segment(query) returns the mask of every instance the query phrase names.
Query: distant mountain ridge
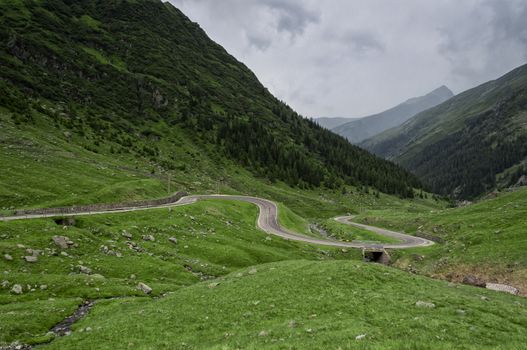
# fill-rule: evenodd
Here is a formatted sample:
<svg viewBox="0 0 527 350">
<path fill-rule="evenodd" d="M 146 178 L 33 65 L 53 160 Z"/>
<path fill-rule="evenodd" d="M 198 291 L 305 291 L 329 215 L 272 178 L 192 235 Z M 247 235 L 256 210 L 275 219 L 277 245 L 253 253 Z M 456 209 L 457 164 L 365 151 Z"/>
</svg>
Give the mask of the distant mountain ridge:
<svg viewBox="0 0 527 350">
<path fill-rule="evenodd" d="M 343 136 L 352 143 L 357 144 L 386 130 L 400 125 L 418 113 L 435 106 L 449 99 L 454 95 L 450 89 L 444 85 L 423 96 L 411 98 L 396 106 L 380 113 L 354 120 L 332 128 L 332 131 Z"/>
<path fill-rule="evenodd" d="M 497 79 L 468 90 L 433 108 L 420 113 L 400 126 L 386 131 L 360 144 L 363 147 L 382 157 L 394 160 L 417 175 L 431 187 L 435 192 L 463 199 L 474 198 L 497 187 L 515 185 L 527 172 L 527 65 L 523 65 Z"/>
<path fill-rule="evenodd" d="M 331 129 L 360 118 L 342 117 L 319 117 L 314 119 L 314 121 L 323 127 L 331 130 Z"/>
</svg>

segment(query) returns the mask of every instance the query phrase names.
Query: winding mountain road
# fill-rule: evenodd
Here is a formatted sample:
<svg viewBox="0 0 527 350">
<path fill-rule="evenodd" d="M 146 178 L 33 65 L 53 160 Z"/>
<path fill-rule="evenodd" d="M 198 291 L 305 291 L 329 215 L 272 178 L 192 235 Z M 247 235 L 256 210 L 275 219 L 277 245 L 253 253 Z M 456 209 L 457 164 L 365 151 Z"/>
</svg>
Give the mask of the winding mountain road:
<svg viewBox="0 0 527 350">
<path fill-rule="evenodd" d="M 334 219 L 341 223 L 351 225 L 382 235 L 400 240 L 400 243 L 380 244 L 375 244 L 363 242 L 346 242 L 328 239 L 320 239 L 303 235 L 286 229 L 279 225 L 278 220 L 278 208 L 276 204 L 269 200 L 255 197 L 236 195 L 191 195 L 183 197 L 176 202 L 167 204 L 152 206 L 141 206 L 107 210 L 84 212 L 79 212 L 62 214 L 58 213 L 21 215 L 17 216 L 0 217 L 0 221 L 8 221 L 63 216 L 78 216 L 128 212 L 161 208 L 166 208 L 192 204 L 199 200 L 218 199 L 233 200 L 247 202 L 254 204 L 259 207 L 259 213 L 257 222 L 257 226 L 265 232 L 290 240 L 328 246 L 347 248 L 402 249 L 406 248 L 430 246 L 433 242 L 426 239 L 367 225 L 351 222 L 352 216 L 342 216 Z"/>
</svg>

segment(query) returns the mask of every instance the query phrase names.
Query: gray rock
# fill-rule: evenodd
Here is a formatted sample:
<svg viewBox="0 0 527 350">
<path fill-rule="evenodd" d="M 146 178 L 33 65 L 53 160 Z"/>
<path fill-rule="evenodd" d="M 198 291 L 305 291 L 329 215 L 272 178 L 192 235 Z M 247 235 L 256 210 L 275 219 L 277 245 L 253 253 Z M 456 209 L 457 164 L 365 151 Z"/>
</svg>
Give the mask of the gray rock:
<svg viewBox="0 0 527 350">
<path fill-rule="evenodd" d="M 18 294 L 18 295 L 23 293 L 23 289 L 21 285 L 17 284 L 16 284 L 12 287 L 11 291 L 12 293 L 17 294 Z"/>
<path fill-rule="evenodd" d="M 468 275 L 464 277 L 463 282 L 465 284 L 480 287 L 485 287 L 485 282 L 480 279 L 476 276 L 472 275 Z"/>
<path fill-rule="evenodd" d="M 123 230 L 122 235 L 124 237 L 130 240 L 133 238 L 132 234 L 125 230 Z"/>
<path fill-rule="evenodd" d="M 1 288 L 5 288 L 9 287 L 10 283 L 8 280 L 3 280 L 1 284 L 0 285 L 3 287 Z"/>
<path fill-rule="evenodd" d="M 364 339 L 367 335 L 368 334 L 361 334 L 355 337 L 356 340 L 360 340 Z"/>
<path fill-rule="evenodd" d="M 516 288 L 515 287 L 503 284 L 491 283 L 486 283 L 485 287 L 488 289 L 496 291 L 505 292 L 515 295 L 517 295 L 519 292 L 520 291 Z"/>
<path fill-rule="evenodd" d="M 254 268 L 250 270 L 249 269 L 248 274 L 252 275 L 257 273 L 257 269 L 255 268 Z"/>
<path fill-rule="evenodd" d="M 4 254 L 4 259 L 8 261 L 12 261 L 13 259 L 13 257 L 12 256 L 8 254 Z"/>
<path fill-rule="evenodd" d="M 257 335 L 260 337 L 265 337 L 269 335 L 269 332 L 264 330 L 263 330 Z"/>
<path fill-rule="evenodd" d="M 417 301 L 415 305 L 418 307 L 427 308 L 435 308 L 435 304 L 430 302 L 421 301 Z"/>
<path fill-rule="evenodd" d="M 92 272 L 93 271 L 89 268 L 85 266 L 81 265 L 78 266 L 80 272 L 84 274 L 91 274 Z"/>
<path fill-rule="evenodd" d="M 63 249 L 67 249 L 71 246 L 74 245 L 74 242 L 69 239 L 68 237 L 64 236 L 53 236 L 52 238 L 53 242 L 61 248 Z"/>
<path fill-rule="evenodd" d="M 35 256 L 25 256 L 24 259 L 27 262 L 33 263 L 37 262 L 38 258 Z"/>
<path fill-rule="evenodd" d="M 150 294 L 152 292 L 152 288 L 147 285 L 144 283 L 140 282 L 137 287 L 139 289 L 145 293 L 146 294 Z"/>
<path fill-rule="evenodd" d="M 143 235 L 142 238 L 145 241 L 155 241 L 155 239 L 153 235 Z"/>
<path fill-rule="evenodd" d="M 176 244 L 178 243 L 177 238 L 173 237 L 170 237 L 168 240 L 173 243 Z"/>
<path fill-rule="evenodd" d="M 31 249 L 32 248 L 28 248 L 27 247 L 26 252 L 29 254 L 36 257 L 37 256 L 39 256 L 42 252 L 41 250 Z"/>
</svg>

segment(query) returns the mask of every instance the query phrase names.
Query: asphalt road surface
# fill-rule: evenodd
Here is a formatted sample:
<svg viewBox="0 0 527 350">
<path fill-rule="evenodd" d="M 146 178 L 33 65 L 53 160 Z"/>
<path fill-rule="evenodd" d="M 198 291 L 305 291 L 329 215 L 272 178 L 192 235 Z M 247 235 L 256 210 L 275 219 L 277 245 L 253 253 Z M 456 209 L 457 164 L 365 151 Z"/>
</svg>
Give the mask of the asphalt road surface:
<svg viewBox="0 0 527 350">
<path fill-rule="evenodd" d="M 234 195 L 194 195 L 184 197 L 174 203 L 155 206 L 148 206 L 132 207 L 101 211 L 69 213 L 67 214 L 41 214 L 27 215 L 4 217 L 0 217 L 0 221 L 8 221 L 52 217 L 77 216 L 127 212 L 160 208 L 165 208 L 192 204 L 199 200 L 214 199 L 234 200 L 248 202 L 256 205 L 259 209 L 259 213 L 257 221 L 257 226 L 265 232 L 290 240 L 303 242 L 320 245 L 347 248 L 368 248 L 381 249 L 385 248 L 394 249 L 398 249 L 429 246 L 434 243 L 430 240 L 372 226 L 351 222 L 352 216 L 342 216 L 334 219 L 341 223 L 351 225 L 388 237 L 394 238 L 400 241 L 399 243 L 379 244 L 375 244 L 363 242 L 346 242 L 328 239 L 309 237 L 286 229 L 280 226 L 278 222 L 278 209 L 276 204 L 269 200 L 255 197 Z"/>
</svg>

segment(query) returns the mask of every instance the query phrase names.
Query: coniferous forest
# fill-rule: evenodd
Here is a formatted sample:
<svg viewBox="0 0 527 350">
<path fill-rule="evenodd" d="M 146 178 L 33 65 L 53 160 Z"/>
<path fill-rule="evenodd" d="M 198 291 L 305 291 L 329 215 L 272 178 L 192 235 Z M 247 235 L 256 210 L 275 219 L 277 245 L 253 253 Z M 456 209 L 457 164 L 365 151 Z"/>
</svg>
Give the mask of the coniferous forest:
<svg viewBox="0 0 527 350">
<path fill-rule="evenodd" d="M 261 85 L 253 73 L 207 37 L 201 29 L 170 4 L 156 1 L 84 1 L 47 0 L 40 2 L 5 2 L 0 5 L 5 17 L 0 33 L 3 44 L 0 54 L 3 77 L 0 83 L 1 106 L 14 113 L 12 117 L 18 124 L 31 123 L 34 113 L 42 114 L 58 128 L 67 130 L 88 149 L 97 152 L 100 144 L 113 143 L 110 150 L 148 158 L 157 165 L 167 169 L 174 168 L 174 155 L 160 150 L 156 143 L 170 140 L 176 128 L 221 157 L 227 157 L 241 164 L 256 175 L 285 182 L 293 186 L 338 188 L 344 184 L 371 186 L 386 193 L 407 197 L 413 196 L 413 188 L 420 187 L 419 181 L 400 167 L 371 155 L 299 115 L 274 97 Z M 61 106 L 61 113 L 41 108 L 44 101 Z M 152 127 L 162 122 L 166 127 Z"/>
</svg>

